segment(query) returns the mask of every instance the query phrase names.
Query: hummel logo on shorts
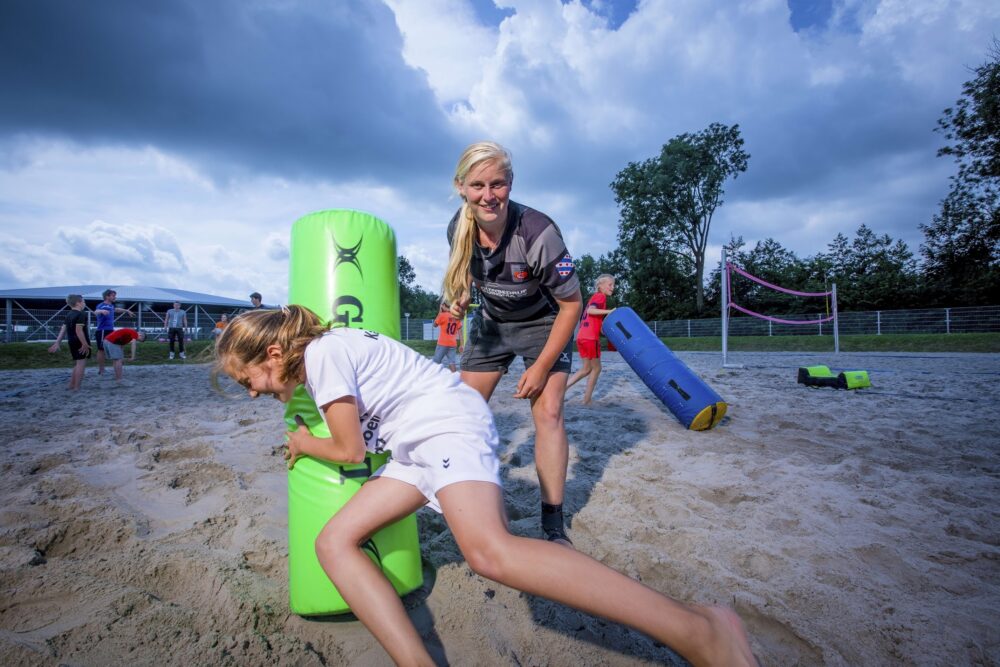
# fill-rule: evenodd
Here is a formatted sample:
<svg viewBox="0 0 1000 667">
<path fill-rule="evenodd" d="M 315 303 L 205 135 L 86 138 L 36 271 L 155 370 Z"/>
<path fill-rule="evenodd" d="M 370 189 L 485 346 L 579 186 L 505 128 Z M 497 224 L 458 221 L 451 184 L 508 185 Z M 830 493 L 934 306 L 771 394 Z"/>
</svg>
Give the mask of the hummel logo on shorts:
<svg viewBox="0 0 1000 667">
<path fill-rule="evenodd" d="M 447 458 L 442 460 L 443 467 L 446 468 L 446 469 L 450 467 L 450 460 L 451 459 Z"/>
</svg>

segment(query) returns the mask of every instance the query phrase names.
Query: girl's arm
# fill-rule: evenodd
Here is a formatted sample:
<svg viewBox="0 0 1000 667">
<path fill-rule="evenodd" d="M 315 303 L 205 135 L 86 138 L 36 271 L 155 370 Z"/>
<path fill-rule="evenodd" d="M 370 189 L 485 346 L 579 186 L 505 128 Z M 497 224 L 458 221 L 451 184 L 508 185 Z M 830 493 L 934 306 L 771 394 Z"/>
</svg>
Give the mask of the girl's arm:
<svg viewBox="0 0 1000 667">
<path fill-rule="evenodd" d="M 514 398 L 532 398 L 538 395 L 545 385 L 550 370 L 573 335 L 582 309 L 582 299 L 578 291 L 572 296 L 566 299 L 557 299 L 559 310 L 547 340 L 535 363 L 523 373 L 518 383 Z"/>
<path fill-rule="evenodd" d="M 332 436 L 328 438 L 320 438 L 313 436 L 305 426 L 301 426 L 295 431 L 290 432 L 288 438 L 288 450 L 286 454 L 289 469 L 293 468 L 297 458 L 306 455 L 319 459 L 341 463 L 361 463 L 364 459 L 366 450 L 361 430 L 356 400 L 353 396 L 346 396 L 335 400 L 321 408 Z"/>
<path fill-rule="evenodd" d="M 610 309 L 602 309 L 594 307 L 590 307 L 587 312 L 588 315 L 597 315 L 595 316 L 606 315 L 611 313 L 615 310 L 614 308 Z"/>
</svg>

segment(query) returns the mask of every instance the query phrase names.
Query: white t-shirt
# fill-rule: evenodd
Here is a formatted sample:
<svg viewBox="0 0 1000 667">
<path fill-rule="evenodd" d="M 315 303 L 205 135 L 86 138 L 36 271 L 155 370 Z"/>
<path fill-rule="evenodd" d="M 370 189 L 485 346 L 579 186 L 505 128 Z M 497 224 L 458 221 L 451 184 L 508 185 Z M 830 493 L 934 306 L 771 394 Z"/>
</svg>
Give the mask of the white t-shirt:
<svg viewBox="0 0 1000 667">
<path fill-rule="evenodd" d="M 305 353 L 306 389 L 318 407 L 347 396 L 353 396 L 357 402 L 362 431 L 367 449 L 374 452 L 391 449 L 396 460 L 409 462 L 408 452 L 428 438 L 444 434 L 467 432 L 470 424 L 482 425 L 484 418 L 492 422 L 492 416 L 486 403 L 478 392 L 461 382 L 458 375 L 382 333 L 338 327 L 308 345 Z"/>
</svg>

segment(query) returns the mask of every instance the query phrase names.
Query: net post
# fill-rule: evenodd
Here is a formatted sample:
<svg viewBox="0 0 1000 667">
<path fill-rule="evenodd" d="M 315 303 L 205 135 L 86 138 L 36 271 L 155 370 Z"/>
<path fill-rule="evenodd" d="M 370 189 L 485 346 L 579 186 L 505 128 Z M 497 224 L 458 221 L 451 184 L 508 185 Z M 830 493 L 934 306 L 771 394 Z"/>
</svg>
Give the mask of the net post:
<svg viewBox="0 0 1000 667">
<path fill-rule="evenodd" d="M 728 304 L 728 294 L 729 290 L 726 249 L 724 245 L 721 252 L 721 267 L 720 276 L 721 302 L 722 306 L 721 315 L 721 330 L 722 362 L 724 368 L 727 364 L 727 338 L 728 328 L 727 324 Z"/>
<path fill-rule="evenodd" d="M 839 329 L 838 316 L 836 283 L 832 283 L 832 299 L 833 321 L 833 333 L 835 348 L 835 354 L 839 354 Z"/>
<path fill-rule="evenodd" d="M 720 276 L 722 297 L 720 300 L 722 304 L 721 321 L 721 330 L 723 361 L 723 368 L 744 368 L 743 364 L 732 364 L 728 363 L 728 323 L 730 290 L 729 273 L 727 266 L 726 249 L 723 245 L 722 252 L 722 268 Z"/>
</svg>

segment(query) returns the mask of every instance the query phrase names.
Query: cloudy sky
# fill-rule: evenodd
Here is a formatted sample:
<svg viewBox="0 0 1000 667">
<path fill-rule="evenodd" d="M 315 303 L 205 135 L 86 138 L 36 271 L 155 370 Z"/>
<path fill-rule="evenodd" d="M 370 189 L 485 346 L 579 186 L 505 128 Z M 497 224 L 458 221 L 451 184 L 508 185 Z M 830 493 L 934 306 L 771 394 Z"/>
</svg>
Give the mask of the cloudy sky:
<svg viewBox="0 0 1000 667">
<path fill-rule="evenodd" d="M 0 10 L 0 288 L 96 283 L 174 287 L 238 298 L 259 289 L 269 304 L 286 300 L 289 228 L 302 215 L 328 208 L 361 208 L 389 222 L 422 287 L 437 293 L 446 258 L 445 224 L 459 204 L 451 186 L 455 162 L 465 144 L 488 137 L 505 144 L 514 155 L 514 199 L 544 211 L 558 221 L 573 255 L 606 253 L 615 247 L 618 216 L 609 183 L 626 163 L 653 157 L 671 137 L 719 123 L 740 125 L 751 158 L 748 172 L 730 184 L 712 227 L 712 258 L 731 234 L 752 243 L 770 236 L 803 258 L 823 251 L 839 231 L 849 236 L 862 224 L 906 242 L 915 253 L 955 167 L 935 154 L 943 139 L 933 129 L 944 108 L 953 104 L 1000 29 L 1000 3 L 988 0 L 513 0 L 4 0 Z"/>
</svg>

